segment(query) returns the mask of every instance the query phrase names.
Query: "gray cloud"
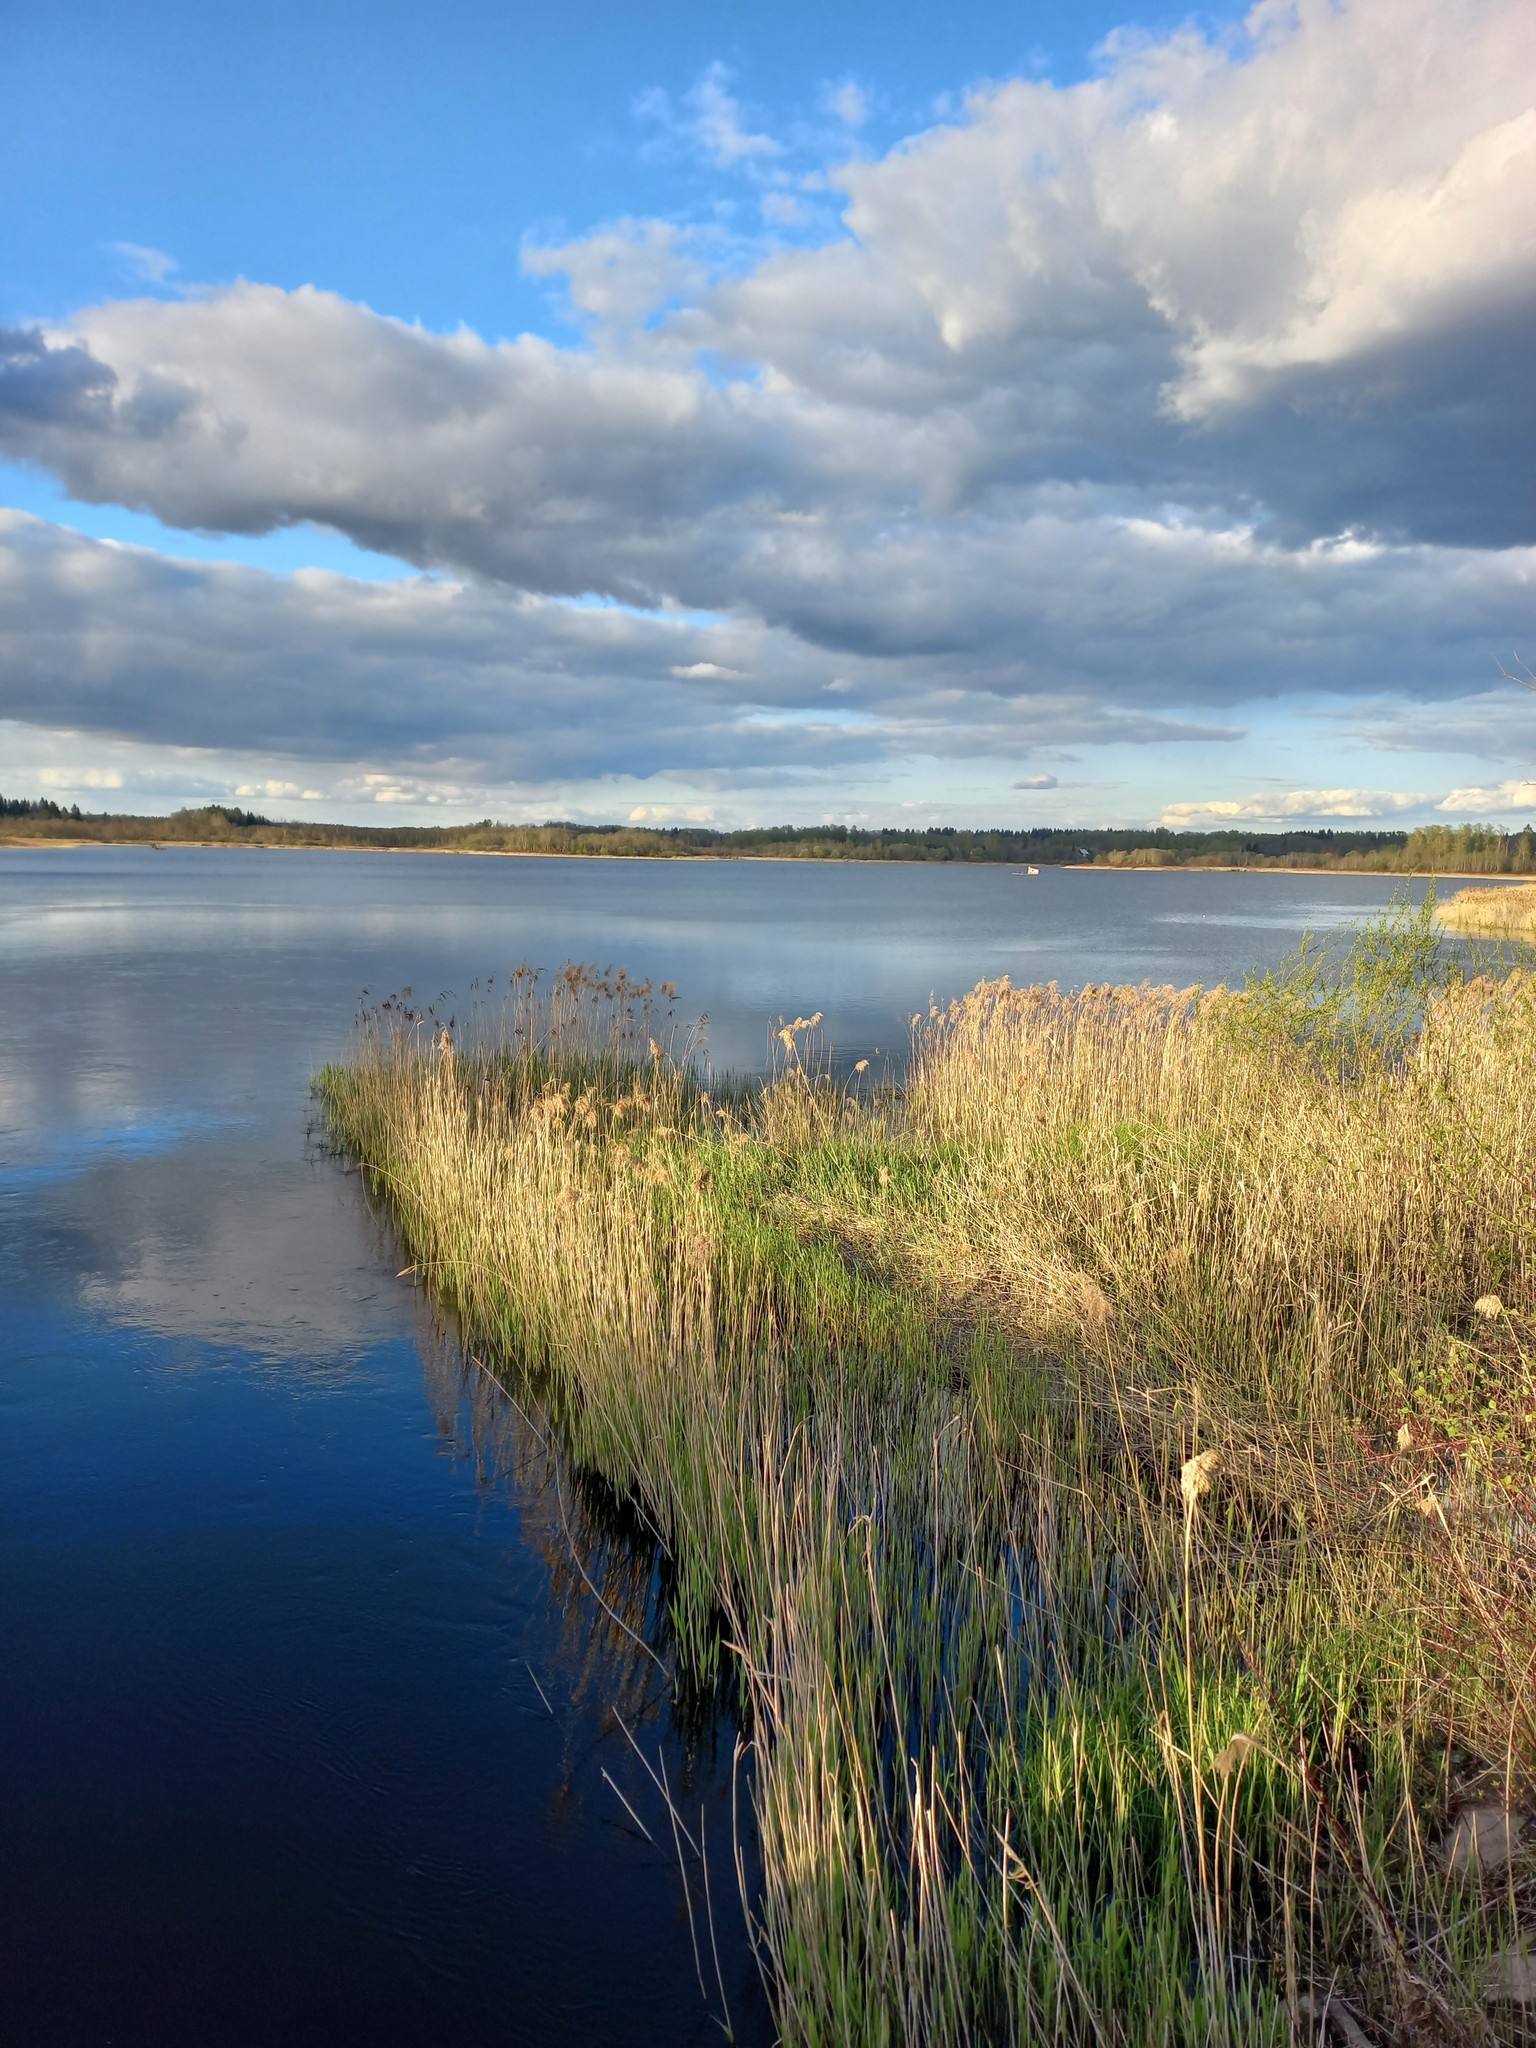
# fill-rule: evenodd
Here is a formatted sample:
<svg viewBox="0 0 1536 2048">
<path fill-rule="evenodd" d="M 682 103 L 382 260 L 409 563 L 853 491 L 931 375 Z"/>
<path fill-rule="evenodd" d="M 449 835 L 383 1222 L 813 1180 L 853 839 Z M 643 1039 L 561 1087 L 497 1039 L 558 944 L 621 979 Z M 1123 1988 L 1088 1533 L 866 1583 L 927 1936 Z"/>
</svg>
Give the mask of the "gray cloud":
<svg viewBox="0 0 1536 2048">
<path fill-rule="evenodd" d="M 1482 675 L 1493 687 L 1473 691 L 1451 704 L 1416 704 L 1387 694 L 1352 706 L 1336 705 L 1327 714 L 1329 721 L 1373 749 L 1388 753 L 1411 753 L 1462 756 L 1527 768 L 1536 761 L 1536 703 L 1514 685 L 1500 682 L 1490 658 Z"/>
<path fill-rule="evenodd" d="M 387 761 L 401 774 L 444 776 L 455 783 L 674 773 L 736 784 L 913 758 L 1017 760 L 1037 747 L 1233 741 L 1244 731 L 1232 715 L 1258 696 L 1364 688 L 1374 717 L 1384 677 L 1413 669 L 1405 689 L 1440 696 L 1485 678 L 1485 659 L 1468 663 L 1490 611 L 1523 600 L 1533 560 L 1419 549 L 1383 553 L 1358 546 L 1292 553 L 1114 522 L 1026 531 L 1011 543 L 1012 580 L 985 560 L 974 576 L 977 607 L 996 583 L 976 634 L 959 654 L 826 653 L 792 633 L 748 619 L 715 621 L 510 595 L 491 586 L 414 578 L 379 584 L 312 570 L 283 578 L 241 566 L 180 563 L 147 550 L 99 543 L 14 513 L 0 516 L 0 717 L 153 743 L 347 763 Z M 917 577 L 918 562 L 899 561 L 893 572 Z"/>
<path fill-rule="evenodd" d="M 1257 9 L 1243 32 L 1114 43 L 1097 78 L 1067 90 L 1019 80 L 973 94 L 962 113 L 888 154 L 828 174 L 845 205 L 842 231 L 821 248 L 748 247 L 670 223 L 621 221 L 563 249 L 528 249 L 527 268 L 566 284 L 581 343 L 431 334 L 325 292 L 248 285 L 89 308 L 55 331 L 0 334 L 0 450 L 48 468 L 78 500 L 144 508 L 171 525 L 252 535 L 311 520 L 452 581 L 376 586 L 195 568 L 12 523 L 0 549 L 0 715 L 191 746 L 254 746 L 410 767 L 467 760 L 507 776 L 672 770 L 747 779 L 913 755 L 1019 755 L 1033 745 L 1233 738 L 1256 699 L 1333 694 L 1441 704 L 1486 685 L 1491 651 L 1530 638 L 1536 390 L 1527 370 L 1536 296 L 1536 15 L 1520 0 L 1306 0 Z M 778 160 L 712 72 L 682 118 L 695 142 L 741 168 Z"/>
<path fill-rule="evenodd" d="M 1016 519 L 1065 486 L 1156 516 L 1170 502 L 1213 525 L 1267 521 L 1292 541 L 1355 528 L 1448 544 L 1507 545 L 1536 540 L 1530 473 L 1536 393 L 1525 370 L 1536 283 L 1536 118 L 1526 85 L 1536 66 L 1536 17 L 1518 0 L 1311 0 L 1290 16 L 1261 10 L 1249 45 L 1227 49 L 1190 34 L 1117 48 L 1100 79 L 1068 90 L 1017 81 L 973 96 L 964 118 L 839 172 L 848 232 L 823 249 L 771 251 L 708 282 L 711 240 L 653 223 L 622 223 L 568 249 L 528 252 L 539 273 L 563 267 L 594 336 L 589 349 L 428 334 L 321 293 L 242 286 L 176 303 L 122 302 L 85 311 L 49 343 L 19 338 L 21 401 L 2 417 L 5 446 L 52 469 L 78 497 L 147 506 L 171 523 L 249 533 L 312 518 L 404 560 L 540 590 L 763 612 L 829 644 L 852 644 L 862 629 L 813 600 L 799 617 L 783 572 L 829 533 L 845 554 L 874 557 L 883 536 Z M 909 619 L 909 645 L 934 646 L 933 631 Z"/>
<path fill-rule="evenodd" d="M 25 456 L 52 443 L 43 438 L 71 430 L 90 436 L 110 422 L 110 394 L 117 381 L 115 373 L 80 343 L 50 346 L 38 331 L 0 328 L 0 430 L 8 447 Z"/>
</svg>

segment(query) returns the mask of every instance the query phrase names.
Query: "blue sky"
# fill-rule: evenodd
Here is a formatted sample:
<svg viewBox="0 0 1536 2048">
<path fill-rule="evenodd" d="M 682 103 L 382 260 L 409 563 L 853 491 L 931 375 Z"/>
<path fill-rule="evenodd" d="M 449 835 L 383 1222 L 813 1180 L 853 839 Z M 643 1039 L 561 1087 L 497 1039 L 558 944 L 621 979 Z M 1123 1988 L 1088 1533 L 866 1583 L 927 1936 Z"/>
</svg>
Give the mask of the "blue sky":
<svg viewBox="0 0 1536 2048">
<path fill-rule="evenodd" d="M 822 5 L 794 0 L 770 8 L 724 0 L 642 7 L 615 0 L 569 6 L 279 3 L 241 10 L 153 3 L 135 9 L 96 4 L 15 11 L 8 22 L 0 156 L 6 190 L 36 194 L 41 204 L 7 207 L 0 222 L 0 269 L 8 317 L 54 318 L 139 280 L 113 247 L 128 243 L 172 253 L 185 275 L 205 282 L 244 276 L 291 288 L 310 282 L 438 330 L 466 324 L 489 339 L 551 324 L 546 294 L 519 272 L 523 237 L 564 238 L 619 215 L 706 219 L 751 210 L 751 202 L 685 149 L 667 148 L 643 102 L 659 92 L 680 104 L 712 66 L 724 66 L 748 117 L 784 136 L 803 129 L 808 162 L 825 153 L 828 92 L 852 81 L 867 98 L 861 146 L 876 152 L 929 125 L 943 99 L 985 79 L 1044 73 L 1065 84 L 1090 72 L 1098 43 L 1129 19 L 1153 28 L 1181 20 L 1179 12 L 1129 14 L 1116 0 L 1012 6 Z M 1233 8 L 1202 13 L 1210 24 L 1241 15 Z"/>
<path fill-rule="evenodd" d="M 1536 716 L 1497 671 L 1533 644 L 1528 341 L 1536 266 L 1536 37 L 1513 0 L 1364 0 L 1128 16 L 1123 6 L 791 6 L 269 7 L 230 20 L 193 6 L 35 10 L 10 22 L 0 118 L 0 226 L 0 698 L 0 786 L 137 809 L 237 795 L 288 815 L 870 818 L 1042 822 L 1504 818 L 1536 809 Z"/>
</svg>

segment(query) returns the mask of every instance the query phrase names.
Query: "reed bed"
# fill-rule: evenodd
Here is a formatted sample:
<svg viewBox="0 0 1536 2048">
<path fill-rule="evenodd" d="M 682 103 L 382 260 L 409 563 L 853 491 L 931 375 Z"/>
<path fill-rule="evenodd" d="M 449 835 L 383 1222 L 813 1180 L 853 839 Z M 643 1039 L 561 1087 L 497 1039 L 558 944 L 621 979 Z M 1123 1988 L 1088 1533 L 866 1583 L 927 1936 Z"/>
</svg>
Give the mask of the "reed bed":
<svg viewBox="0 0 1536 2048">
<path fill-rule="evenodd" d="M 1499 887 L 1460 890 L 1439 908 L 1443 924 L 1453 931 L 1489 938 L 1505 937 L 1525 941 L 1536 939 L 1536 884 L 1519 884 Z"/>
<path fill-rule="evenodd" d="M 318 1079 L 335 1131 L 388 1200 L 412 1256 L 479 1354 L 537 1393 L 570 1458 L 634 1506 L 666 1551 L 678 1685 L 732 1691 L 750 1737 L 763 1879 L 746 1899 L 782 2037 L 790 2044 L 1476 2042 L 1532 2039 L 1536 1874 L 1527 1839 L 1536 1754 L 1536 1336 L 1530 1199 L 1536 1176 L 1536 977 L 1457 973 L 1436 949 L 1430 915 L 1402 908 L 1334 959 L 1312 953 L 1241 991 L 983 987 L 917 1020 L 902 1087 L 834 1081 L 815 1053 L 817 1018 L 784 1023 L 776 1072 L 762 1085 L 709 1086 L 689 1044 L 668 1045 L 647 988 L 568 969 L 546 998 L 521 977 L 499 1022 L 461 1030 L 393 1005 L 366 1018 L 355 1059 Z"/>
</svg>

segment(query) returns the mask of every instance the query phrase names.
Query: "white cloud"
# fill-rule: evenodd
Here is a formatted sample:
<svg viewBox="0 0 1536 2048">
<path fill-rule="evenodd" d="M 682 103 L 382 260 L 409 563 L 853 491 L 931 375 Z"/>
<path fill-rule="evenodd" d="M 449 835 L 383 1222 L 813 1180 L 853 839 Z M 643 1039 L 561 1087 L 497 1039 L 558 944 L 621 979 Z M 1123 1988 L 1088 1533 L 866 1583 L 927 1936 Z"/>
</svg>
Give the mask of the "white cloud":
<svg viewBox="0 0 1536 2048">
<path fill-rule="evenodd" d="M 1281 793 L 1257 793 L 1236 799 L 1205 799 L 1166 804 L 1159 821 L 1168 828 L 1183 829 L 1249 822 L 1271 824 L 1292 820 L 1336 819 L 1375 820 L 1426 808 L 1435 798 L 1423 793 L 1338 789 L 1302 789 Z"/>
<path fill-rule="evenodd" d="M 437 778 L 403 776 L 395 773 L 374 771 L 339 778 L 337 789 L 347 798 L 381 805 L 446 806 L 461 808 L 478 793 L 475 787 Z"/>
<path fill-rule="evenodd" d="M 166 283 L 180 269 L 176 259 L 155 248 L 124 241 L 110 243 L 109 248 L 120 260 L 125 270 L 135 278 L 157 285 Z"/>
<path fill-rule="evenodd" d="M 1046 773 L 1041 773 L 1022 778 L 1012 783 L 1011 788 L 1022 790 L 1041 790 L 1052 789 L 1058 787 L 1056 775 Z"/>
<path fill-rule="evenodd" d="M 703 661 L 673 666 L 668 673 L 679 680 L 700 679 L 741 679 L 741 671 L 730 669 L 718 663 Z"/>
<path fill-rule="evenodd" d="M 804 225 L 810 216 L 805 203 L 793 193 L 775 188 L 764 192 L 760 201 L 764 221 L 772 227 L 795 227 Z"/>
<path fill-rule="evenodd" d="M 628 813 L 628 823 L 654 826 L 684 823 L 708 825 L 713 823 L 717 815 L 714 806 L 662 803 L 635 805 Z"/>
<path fill-rule="evenodd" d="M 705 154 L 716 164 L 728 168 L 744 160 L 782 155 L 782 146 L 766 134 L 748 132 L 742 125 L 740 105 L 729 89 L 731 74 L 727 67 L 717 62 L 709 66 L 686 98 L 694 116 L 694 131 Z"/>
<path fill-rule="evenodd" d="M 239 799 L 293 800 L 320 801 L 324 794 L 321 790 L 305 787 L 297 782 L 269 777 L 262 781 L 237 785 L 234 794 Z"/>
<path fill-rule="evenodd" d="M 835 118 L 847 127 L 854 129 L 862 127 L 870 118 L 870 106 L 868 96 L 862 87 L 851 78 L 826 87 L 824 94 L 824 105 Z"/>
<path fill-rule="evenodd" d="M 87 767 L 72 768 L 44 767 L 37 772 L 37 781 L 44 787 L 50 789 L 89 790 L 120 789 L 123 785 L 123 774 L 118 770 Z"/>
<path fill-rule="evenodd" d="M 1441 811 L 1481 817 L 1515 813 L 1536 814 L 1536 779 L 1512 779 L 1490 786 L 1473 786 L 1454 789 L 1436 806 Z"/>
<path fill-rule="evenodd" d="M 640 94 L 635 103 L 635 115 L 657 125 L 665 135 L 696 152 L 715 168 L 730 169 L 783 155 L 783 145 L 767 134 L 753 132 L 744 125 L 741 105 L 731 90 L 733 74 L 723 62 L 711 62 L 684 96 L 685 113 L 678 115 L 667 92 L 657 87 Z"/>
<path fill-rule="evenodd" d="M 689 236 L 670 222 L 622 220 L 567 245 L 524 242 L 521 252 L 522 269 L 529 275 L 562 279 L 573 311 L 619 328 L 634 328 L 649 318 L 659 307 L 690 293 L 697 296 L 707 281 L 706 267 L 692 251 Z"/>
</svg>

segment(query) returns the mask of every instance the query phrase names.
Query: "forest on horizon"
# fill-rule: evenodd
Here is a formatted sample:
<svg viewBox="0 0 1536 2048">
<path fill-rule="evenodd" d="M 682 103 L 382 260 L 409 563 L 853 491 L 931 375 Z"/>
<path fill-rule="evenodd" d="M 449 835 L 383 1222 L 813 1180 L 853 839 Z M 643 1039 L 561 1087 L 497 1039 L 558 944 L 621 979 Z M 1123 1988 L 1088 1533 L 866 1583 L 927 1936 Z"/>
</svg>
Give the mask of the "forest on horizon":
<svg viewBox="0 0 1536 2048">
<path fill-rule="evenodd" d="M 1362 872 L 1536 874 L 1536 833 L 1529 824 L 1512 833 L 1488 824 L 1434 825 L 1405 830 L 1319 828 L 1278 830 L 1057 826 L 970 829 L 944 826 L 785 825 L 722 829 L 692 824 L 672 826 L 596 825 L 557 820 L 536 824 L 510 824 L 488 819 L 461 826 L 380 826 L 276 820 L 232 804 L 188 807 L 164 817 L 87 812 L 46 799 L 0 797 L 0 841 L 242 845 L 278 847 L 659 858 L 786 858 L 1130 867 L 1318 867 Z"/>
</svg>

